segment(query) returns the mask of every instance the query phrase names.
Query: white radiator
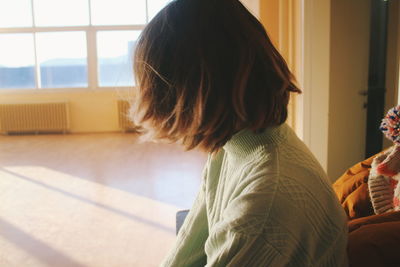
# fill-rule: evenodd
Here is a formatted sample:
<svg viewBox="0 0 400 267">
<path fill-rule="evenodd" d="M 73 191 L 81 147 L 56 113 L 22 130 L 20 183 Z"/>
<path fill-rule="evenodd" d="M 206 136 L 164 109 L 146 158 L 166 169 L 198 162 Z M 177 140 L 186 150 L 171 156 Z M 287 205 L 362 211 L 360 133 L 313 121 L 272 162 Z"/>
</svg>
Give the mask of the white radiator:
<svg viewBox="0 0 400 267">
<path fill-rule="evenodd" d="M 131 121 L 128 117 L 129 109 L 130 105 L 128 101 L 124 100 L 118 100 L 118 114 L 119 126 L 122 131 L 127 132 L 136 132 L 138 129 Z"/>
<path fill-rule="evenodd" d="M 64 102 L 53 102 L 49 103 L 28 103 L 6 104 L 0 104 L 0 132 L 5 134 L 20 133 L 51 133 L 60 132 L 65 133 L 69 131 L 69 112 L 68 103 Z"/>
</svg>

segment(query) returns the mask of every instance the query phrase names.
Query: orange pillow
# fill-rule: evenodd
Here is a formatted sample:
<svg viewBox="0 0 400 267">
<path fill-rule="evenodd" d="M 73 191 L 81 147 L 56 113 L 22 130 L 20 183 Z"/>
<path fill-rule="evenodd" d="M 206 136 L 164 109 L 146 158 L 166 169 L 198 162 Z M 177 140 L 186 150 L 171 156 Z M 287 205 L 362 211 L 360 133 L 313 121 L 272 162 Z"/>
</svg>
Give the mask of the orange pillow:
<svg viewBox="0 0 400 267">
<path fill-rule="evenodd" d="M 350 266 L 355 267 L 364 267 L 371 266 L 375 267 L 396 266 L 400 266 L 400 256 L 398 252 L 400 237 L 400 212 L 389 212 L 391 213 L 380 214 L 354 220 L 349 223 L 348 253 Z"/>
<path fill-rule="evenodd" d="M 348 225 L 349 229 L 349 233 L 350 233 L 359 229 L 367 225 L 376 225 L 388 222 L 396 222 L 400 223 L 400 211 L 394 211 L 396 212 L 391 212 L 375 215 L 373 215 L 361 218 L 355 219 L 349 222 Z M 399 232 L 399 236 L 400 238 L 400 234 Z"/>
<path fill-rule="evenodd" d="M 350 220 L 362 217 L 373 215 L 374 213 L 370 199 L 368 188 L 368 179 L 372 161 L 378 155 L 375 155 L 355 165 L 346 171 L 333 185 L 334 190 L 339 199 L 340 202 L 347 214 L 349 219 Z"/>
</svg>

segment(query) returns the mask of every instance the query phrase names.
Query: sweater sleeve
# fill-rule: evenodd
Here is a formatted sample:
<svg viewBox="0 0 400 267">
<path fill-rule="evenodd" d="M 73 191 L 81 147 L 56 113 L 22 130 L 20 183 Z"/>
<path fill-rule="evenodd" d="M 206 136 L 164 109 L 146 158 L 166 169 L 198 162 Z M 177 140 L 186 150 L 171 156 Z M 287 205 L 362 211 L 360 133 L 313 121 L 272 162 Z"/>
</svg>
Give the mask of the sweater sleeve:
<svg viewBox="0 0 400 267">
<path fill-rule="evenodd" d="M 264 239 L 262 235 L 247 235 L 233 231 L 227 230 L 224 234 L 222 239 L 210 239 L 209 245 L 213 247 L 213 249 L 209 251 L 207 266 L 209 267 L 242 266 L 275 266 L 273 267 L 287 266 L 287 263 L 278 250 L 273 247 L 268 241 Z"/>
<path fill-rule="evenodd" d="M 304 200 L 305 206 L 303 210 L 282 191 L 287 190 L 289 194 L 297 194 L 299 202 L 302 197 L 300 189 L 296 189 L 294 184 L 285 188 L 274 189 L 273 184 L 269 184 L 270 191 L 254 192 L 246 193 L 232 201 L 224 211 L 222 220 L 210 228 L 209 237 L 205 245 L 205 249 L 207 256 L 207 267 L 244 266 L 272 266 L 276 267 L 319 266 L 347 266 L 345 246 L 339 244 L 345 244 L 347 237 L 347 225 L 345 221 L 335 224 L 331 224 L 323 212 L 314 208 L 310 209 L 308 205 L 315 206 L 311 201 Z M 285 186 L 290 182 L 285 180 Z M 336 209 L 342 209 L 338 204 Z M 314 216 L 310 221 L 308 216 Z M 314 231 L 310 229 L 311 224 Z"/>
<path fill-rule="evenodd" d="M 209 243 L 214 247 L 208 254 L 206 267 L 225 267 L 248 266 L 263 266 L 286 267 L 311 266 L 339 266 L 343 267 L 348 266 L 347 255 L 344 248 L 341 256 L 337 257 L 331 255 L 331 250 L 335 250 L 337 243 L 341 243 L 344 239 L 339 236 L 331 245 L 331 248 L 316 262 L 306 258 L 303 253 L 300 254 L 295 250 L 289 246 L 285 249 L 279 249 L 272 243 L 262 234 L 256 235 L 249 235 L 229 230 L 225 232 L 224 239 L 215 239 Z"/>
<path fill-rule="evenodd" d="M 208 235 L 208 224 L 206 210 L 204 183 L 204 178 L 203 183 L 195 201 L 180 230 L 178 234 L 177 239 L 173 248 L 170 252 L 167 257 L 161 265 L 163 267 L 193 267 L 206 266 L 207 258 L 204 251 L 204 245 Z"/>
</svg>

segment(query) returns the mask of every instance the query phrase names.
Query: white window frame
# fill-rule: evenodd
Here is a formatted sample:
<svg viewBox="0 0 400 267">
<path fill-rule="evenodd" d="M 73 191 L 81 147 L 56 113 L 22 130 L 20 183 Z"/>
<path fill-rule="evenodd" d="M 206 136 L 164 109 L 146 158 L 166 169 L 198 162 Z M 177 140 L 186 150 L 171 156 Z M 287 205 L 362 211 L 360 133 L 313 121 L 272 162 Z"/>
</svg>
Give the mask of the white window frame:
<svg viewBox="0 0 400 267">
<path fill-rule="evenodd" d="M 0 89 L 0 93 L 7 92 L 27 92 L 31 91 L 35 92 L 40 91 L 60 91 L 81 90 L 85 91 L 92 90 L 99 90 L 122 89 L 131 88 L 135 86 L 99 86 L 98 78 L 97 43 L 97 32 L 102 31 L 116 31 L 133 30 L 140 31 L 144 29 L 147 24 L 117 25 L 101 25 L 99 26 L 90 24 L 92 20 L 91 1 L 88 1 L 89 9 L 89 25 L 79 26 L 55 26 L 43 27 L 35 25 L 34 12 L 34 5 L 33 0 L 31 0 L 32 12 L 32 27 L 20 27 L 0 28 L 0 34 L 31 33 L 33 35 L 35 62 L 35 88 L 4 88 Z M 40 65 L 38 64 L 36 44 L 36 33 L 47 32 L 73 32 L 75 31 L 80 31 L 85 32 L 87 45 L 87 70 L 88 68 L 87 76 L 88 86 L 85 87 L 39 88 L 40 80 Z M 145 0 L 146 23 L 149 23 L 149 17 L 148 0 Z"/>
</svg>

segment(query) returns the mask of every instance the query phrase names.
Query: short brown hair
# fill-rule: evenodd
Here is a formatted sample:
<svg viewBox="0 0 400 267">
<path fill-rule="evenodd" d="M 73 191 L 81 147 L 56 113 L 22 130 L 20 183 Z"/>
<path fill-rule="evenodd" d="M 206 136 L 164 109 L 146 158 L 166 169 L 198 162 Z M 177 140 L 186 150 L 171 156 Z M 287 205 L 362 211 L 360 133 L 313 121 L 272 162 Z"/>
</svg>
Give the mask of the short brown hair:
<svg viewBox="0 0 400 267">
<path fill-rule="evenodd" d="M 134 69 L 138 88 L 131 112 L 134 123 L 143 127 L 144 131 L 151 135 L 153 139 L 163 139 L 173 142 L 181 142 L 187 149 L 200 148 L 210 152 L 218 150 L 238 131 L 245 128 L 260 131 L 270 126 L 279 125 L 286 121 L 290 92 L 301 92 L 295 85 L 293 76 L 289 70 L 285 61 L 273 45 L 261 23 L 237 0 L 175 0 L 163 9 L 144 29 L 137 43 L 134 60 Z"/>
</svg>

